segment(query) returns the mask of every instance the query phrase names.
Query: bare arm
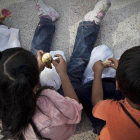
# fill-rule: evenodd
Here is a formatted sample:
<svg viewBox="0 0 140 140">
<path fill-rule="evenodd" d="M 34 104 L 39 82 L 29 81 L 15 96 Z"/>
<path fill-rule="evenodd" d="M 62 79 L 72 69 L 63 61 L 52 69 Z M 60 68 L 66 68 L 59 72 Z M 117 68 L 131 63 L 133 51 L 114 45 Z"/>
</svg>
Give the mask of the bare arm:
<svg viewBox="0 0 140 140">
<path fill-rule="evenodd" d="M 69 78 L 67 74 L 67 65 L 65 61 L 61 55 L 56 55 L 56 57 L 59 57 L 59 62 L 54 61 L 52 62 L 56 69 L 56 70 L 58 73 L 60 77 L 62 83 L 62 87 L 64 92 L 64 96 L 67 96 L 73 99 L 74 99 L 79 102 L 79 100 L 76 94 L 74 89 L 73 88 Z"/>
<path fill-rule="evenodd" d="M 67 96 L 73 99 L 74 99 L 79 102 L 79 100 L 76 94 L 74 89 L 73 88 L 71 83 L 67 74 L 61 74 L 60 76 L 62 84 L 62 87 L 64 92 L 64 96 Z"/>
<path fill-rule="evenodd" d="M 103 64 L 101 61 L 97 61 L 94 65 L 93 67 L 94 75 L 94 80 L 92 88 L 92 103 L 94 107 L 99 101 L 103 100 L 103 93 L 102 80 L 101 75 L 102 77 L 102 72 L 105 66 L 106 67 L 111 67 L 115 69 L 117 69 L 118 65 L 118 60 L 114 59 L 116 58 L 111 58 L 108 60 L 111 60 L 113 64 L 107 65 L 106 66 L 104 65 Z"/>
<path fill-rule="evenodd" d="M 104 68 L 103 63 L 102 65 L 101 61 L 97 61 L 94 65 L 93 67 L 94 75 L 94 79 L 92 89 L 92 103 L 94 107 L 99 101 L 103 100 L 103 92 L 102 81 L 102 77 L 101 79 L 102 72 Z"/>
</svg>

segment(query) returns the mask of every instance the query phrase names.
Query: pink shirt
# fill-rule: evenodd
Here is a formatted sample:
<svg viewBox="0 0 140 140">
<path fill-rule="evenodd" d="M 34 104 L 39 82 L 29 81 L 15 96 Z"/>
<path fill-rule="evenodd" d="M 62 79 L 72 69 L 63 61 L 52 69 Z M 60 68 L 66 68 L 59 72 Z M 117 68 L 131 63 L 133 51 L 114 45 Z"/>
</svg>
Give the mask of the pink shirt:
<svg viewBox="0 0 140 140">
<path fill-rule="evenodd" d="M 81 104 L 80 104 L 75 100 L 68 97 L 64 97 L 62 96 L 54 90 L 48 89 L 45 90 L 43 90 L 40 96 L 37 101 L 37 106 L 42 110 L 40 111 L 36 106 L 36 110 L 35 113 L 33 117 L 33 121 L 37 127 L 37 128 L 41 135 L 42 136 L 46 138 L 50 138 L 52 140 L 67 140 L 72 136 L 75 131 L 76 127 L 76 124 L 80 123 L 82 110 L 83 108 Z M 30 124 L 29 127 L 26 132 L 25 135 L 26 140 L 28 140 L 37 139 L 31 126 Z"/>
</svg>

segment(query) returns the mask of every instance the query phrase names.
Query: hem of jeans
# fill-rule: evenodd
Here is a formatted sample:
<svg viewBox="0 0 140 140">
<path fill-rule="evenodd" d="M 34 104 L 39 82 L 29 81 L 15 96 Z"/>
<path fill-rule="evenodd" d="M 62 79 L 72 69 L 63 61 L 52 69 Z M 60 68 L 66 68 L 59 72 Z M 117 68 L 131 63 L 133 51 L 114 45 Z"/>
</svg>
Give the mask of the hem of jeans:
<svg viewBox="0 0 140 140">
<path fill-rule="evenodd" d="M 79 26 L 93 26 L 99 29 L 101 27 L 94 22 L 90 21 L 83 21 L 81 22 L 80 22 Z"/>
</svg>

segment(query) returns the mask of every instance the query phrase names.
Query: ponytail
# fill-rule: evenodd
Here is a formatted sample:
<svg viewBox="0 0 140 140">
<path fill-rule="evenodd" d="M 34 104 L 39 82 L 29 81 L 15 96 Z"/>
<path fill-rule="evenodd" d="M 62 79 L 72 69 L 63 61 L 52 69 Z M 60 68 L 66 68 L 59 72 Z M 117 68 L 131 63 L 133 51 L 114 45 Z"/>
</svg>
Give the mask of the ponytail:
<svg viewBox="0 0 140 140">
<path fill-rule="evenodd" d="M 2 121 L 2 130 L 0 133 L 4 136 L 1 140 L 13 139 L 20 140 L 25 140 L 24 135 L 26 132 L 29 124 L 31 124 L 36 135 L 39 140 L 50 140 L 47 138 L 43 138 L 38 131 L 36 126 L 32 120 L 35 111 L 37 96 L 32 92 L 35 87 L 39 82 L 39 72 L 37 59 L 35 57 L 32 53 L 22 48 L 12 48 L 6 50 L 2 52 L 0 52 L 0 118 Z"/>
<path fill-rule="evenodd" d="M 22 132 L 25 131 L 28 126 L 28 125 L 31 120 L 35 110 L 35 95 L 29 84 L 26 76 L 24 73 L 20 73 L 15 80 L 15 81 L 10 80 L 11 82 L 12 83 L 7 82 L 9 81 L 9 78 L 6 76 L 5 75 L 2 81 L 4 82 L 0 82 L 0 87 L 6 87 L 1 89 L 0 88 L 1 102 L 1 109 L 0 111 L 2 111 L 1 113 L 2 125 L 3 129 L 1 133 L 5 136 L 4 137 L 3 140 L 11 138 L 18 139 L 22 137 Z M 3 84 L 5 85 L 2 85 Z M 10 86 L 7 86 L 8 85 Z"/>
</svg>

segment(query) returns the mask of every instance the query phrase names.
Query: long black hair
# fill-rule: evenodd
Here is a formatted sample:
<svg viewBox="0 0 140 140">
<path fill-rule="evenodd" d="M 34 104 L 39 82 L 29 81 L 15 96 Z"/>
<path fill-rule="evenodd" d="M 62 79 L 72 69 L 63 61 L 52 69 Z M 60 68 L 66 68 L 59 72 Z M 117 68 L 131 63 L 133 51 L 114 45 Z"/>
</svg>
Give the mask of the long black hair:
<svg viewBox="0 0 140 140">
<path fill-rule="evenodd" d="M 24 140 L 24 138 L 23 134 L 28 127 L 29 123 L 33 126 L 33 129 L 39 140 L 44 139 L 38 132 L 37 129 L 32 120 L 33 115 L 34 115 L 36 104 L 36 96 L 33 91 L 35 87 L 39 82 L 39 74 L 38 63 L 36 57 L 30 52 L 21 48 L 11 48 L 13 49 L 8 49 L 2 52 L 0 52 L 0 118 L 2 121 L 2 129 L 1 133 L 4 137 L 3 136 L 3 140 L 12 139 L 20 140 Z"/>
</svg>

